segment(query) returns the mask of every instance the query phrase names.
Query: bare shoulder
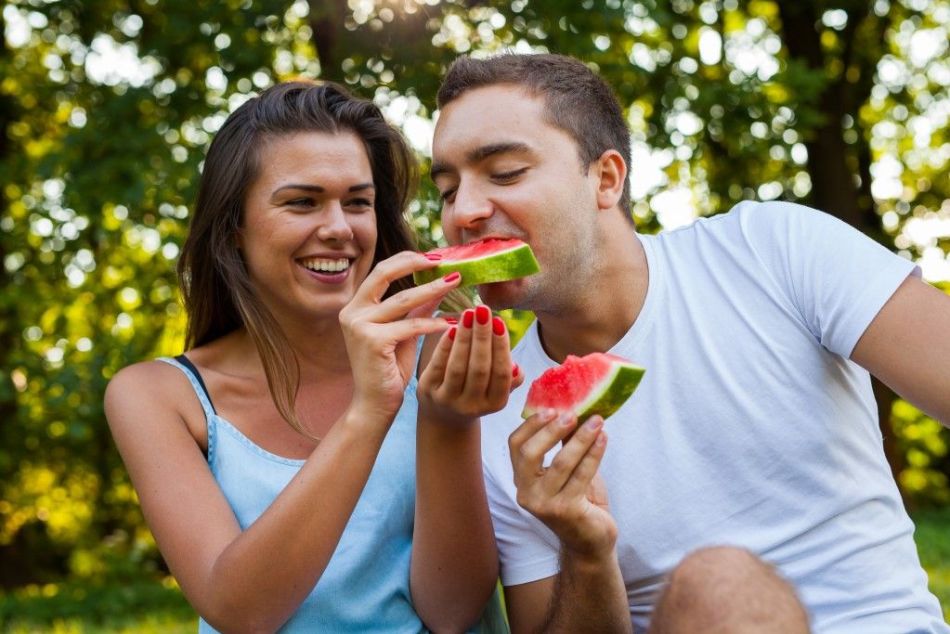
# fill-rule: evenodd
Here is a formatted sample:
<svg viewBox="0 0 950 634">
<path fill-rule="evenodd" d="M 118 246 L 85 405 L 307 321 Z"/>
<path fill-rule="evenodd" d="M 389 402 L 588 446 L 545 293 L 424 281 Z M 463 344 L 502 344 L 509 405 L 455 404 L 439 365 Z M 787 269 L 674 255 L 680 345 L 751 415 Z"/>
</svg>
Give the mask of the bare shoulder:
<svg viewBox="0 0 950 634">
<path fill-rule="evenodd" d="M 146 361 L 127 366 L 116 373 L 108 383 L 105 393 L 105 405 L 107 411 L 121 409 L 130 404 L 136 404 L 140 407 L 153 403 L 164 403 L 167 408 L 180 399 L 188 384 L 181 371 L 166 363 L 159 361 Z"/>
<path fill-rule="evenodd" d="M 165 362 L 155 360 L 137 363 L 124 368 L 114 375 L 107 385 L 104 398 L 104 409 L 109 426 L 118 442 L 124 429 L 129 428 L 141 432 L 150 427 L 157 427 L 156 432 L 175 432 L 187 430 L 190 437 L 202 447 L 206 447 L 207 429 L 202 408 L 187 377 L 181 370 Z"/>
</svg>

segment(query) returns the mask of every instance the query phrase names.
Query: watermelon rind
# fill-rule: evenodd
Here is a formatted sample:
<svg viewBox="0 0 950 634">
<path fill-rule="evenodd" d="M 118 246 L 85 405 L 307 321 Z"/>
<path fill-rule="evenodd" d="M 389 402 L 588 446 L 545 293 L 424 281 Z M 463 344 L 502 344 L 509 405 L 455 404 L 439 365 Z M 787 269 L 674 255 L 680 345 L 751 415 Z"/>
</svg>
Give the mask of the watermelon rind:
<svg viewBox="0 0 950 634">
<path fill-rule="evenodd" d="M 595 391 L 587 401 L 577 408 L 577 415 L 578 421 L 583 421 L 592 416 L 598 415 L 605 419 L 612 415 L 627 401 L 637 388 L 645 372 L 643 368 L 632 365 L 618 363 L 617 367 L 612 377 L 609 377 L 602 382 L 599 391 Z"/>
<path fill-rule="evenodd" d="M 616 361 L 612 372 L 606 376 L 592 388 L 587 399 L 575 405 L 573 411 L 580 423 L 594 415 L 598 415 L 606 419 L 615 413 L 632 395 L 638 386 L 646 370 L 629 362 Z M 522 413 L 522 418 L 528 418 L 538 410 L 526 404 Z"/>
<path fill-rule="evenodd" d="M 481 257 L 441 263 L 434 268 L 415 272 L 412 277 L 417 285 L 423 284 L 445 276 L 453 272 L 461 273 L 461 286 L 469 286 L 506 281 L 523 277 L 539 272 L 540 268 L 529 246 L 524 242 L 510 249 L 489 254 Z"/>
</svg>

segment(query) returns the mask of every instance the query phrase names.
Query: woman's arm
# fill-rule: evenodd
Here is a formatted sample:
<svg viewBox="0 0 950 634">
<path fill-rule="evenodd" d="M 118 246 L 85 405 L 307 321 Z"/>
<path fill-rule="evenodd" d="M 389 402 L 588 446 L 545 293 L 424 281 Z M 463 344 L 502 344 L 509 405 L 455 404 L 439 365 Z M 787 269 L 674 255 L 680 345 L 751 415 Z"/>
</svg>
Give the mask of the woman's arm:
<svg viewBox="0 0 950 634">
<path fill-rule="evenodd" d="M 286 621 L 310 592 L 329 561 L 369 475 L 390 421 L 374 420 L 361 411 L 349 409 L 333 427 L 293 479 L 261 517 L 243 532 L 175 404 L 194 402 L 190 387 L 176 369 L 155 361 L 126 368 L 112 379 L 106 393 L 106 414 L 117 445 L 135 486 L 146 520 L 169 567 L 195 609 L 216 628 L 225 631 L 273 631 Z"/>
<path fill-rule="evenodd" d="M 508 333 L 500 318 L 492 318 L 487 306 L 464 312 L 459 324 L 423 352 L 423 363 L 432 354 L 420 377 L 417 440 L 417 497 L 411 573 L 411 591 L 417 611 L 428 627 L 436 631 L 461 631 L 477 622 L 498 580 L 498 560 L 482 474 L 479 416 L 503 408 L 512 387 L 524 379 L 512 376 Z"/>
<path fill-rule="evenodd" d="M 383 440 L 399 408 L 414 365 L 416 338 L 446 329 L 445 321 L 416 315 L 428 313 L 456 283 L 438 280 L 382 300 L 383 291 L 393 281 L 431 264 L 422 255 L 406 252 L 378 264 L 339 316 L 354 377 L 354 396 L 347 411 L 337 420 L 288 485 L 254 523 L 242 531 L 187 425 L 181 403 L 195 403 L 190 387 L 177 370 L 159 362 L 139 364 L 117 374 L 109 384 L 105 400 L 106 414 L 114 437 L 140 499 L 142 509 L 162 553 L 190 602 L 209 623 L 224 631 L 274 631 L 288 619 L 314 587 L 330 559 L 369 476 Z"/>
</svg>

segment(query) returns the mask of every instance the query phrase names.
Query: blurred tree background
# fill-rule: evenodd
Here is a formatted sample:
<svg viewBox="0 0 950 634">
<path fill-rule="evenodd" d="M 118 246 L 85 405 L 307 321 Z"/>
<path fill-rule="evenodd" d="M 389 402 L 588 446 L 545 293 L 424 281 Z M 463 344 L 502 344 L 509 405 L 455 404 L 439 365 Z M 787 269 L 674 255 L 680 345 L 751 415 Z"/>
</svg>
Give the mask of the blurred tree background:
<svg viewBox="0 0 950 634">
<path fill-rule="evenodd" d="M 0 18 L 0 306 L 0 590 L 77 578 L 89 582 L 133 578 L 144 570 L 161 572 L 161 563 L 105 424 L 101 404 L 105 383 L 121 366 L 181 349 L 183 322 L 174 271 L 204 150 L 227 114 L 251 94 L 277 81 L 300 75 L 339 81 L 378 103 L 407 134 L 424 164 L 428 159 L 435 91 L 444 68 L 460 53 L 551 51 L 575 55 L 598 69 L 611 82 L 627 111 L 633 137 L 633 214 L 642 231 L 653 232 L 725 210 L 744 199 L 801 201 L 835 214 L 920 265 L 931 282 L 950 281 L 950 55 L 950 0 L 297 0 L 6 0 Z M 888 454 L 909 506 L 920 508 L 950 504 L 948 430 L 879 387 Z M 424 245 L 442 241 L 433 187 L 425 181 L 411 216 Z"/>
</svg>

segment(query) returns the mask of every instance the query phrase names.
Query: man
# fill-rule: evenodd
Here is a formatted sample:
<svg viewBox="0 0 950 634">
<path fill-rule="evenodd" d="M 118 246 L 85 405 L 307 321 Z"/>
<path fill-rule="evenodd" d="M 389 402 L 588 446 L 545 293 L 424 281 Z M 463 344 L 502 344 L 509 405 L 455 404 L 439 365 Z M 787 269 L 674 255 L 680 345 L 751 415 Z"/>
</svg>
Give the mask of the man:
<svg viewBox="0 0 950 634">
<path fill-rule="evenodd" d="M 629 137 L 620 107 L 605 83 L 575 59 L 551 55 L 507 55 L 483 60 L 460 58 L 450 70 L 438 95 L 441 112 L 434 136 L 432 176 L 443 197 L 442 228 L 452 244 L 490 237 L 517 237 L 531 244 L 543 271 L 533 277 L 479 287 L 482 299 L 494 309 L 514 307 L 535 311 L 537 318 L 513 354 L 527 378 L 502 412 L 482 420 L 483 460 L 513 631 L 627 631 L 634 625 L 660 632 L 949 632 L 916 553 L 912 527 L 884 458 L 868 371 L 933 416 L 950 422 L 950 298 L 920 280 L 916 268 L 832 217 L 791 203 L 744 203 L 723 215 L 655 236 L 637 235 L 628 210 Z M 608 350 L 648 368 L 636 395 L 607 422 L 542 415 L 520 420 L 529 381 L 568 356 Z"/>
</svg>

